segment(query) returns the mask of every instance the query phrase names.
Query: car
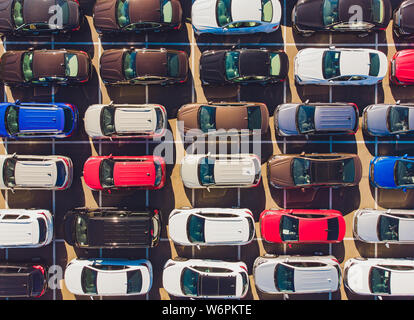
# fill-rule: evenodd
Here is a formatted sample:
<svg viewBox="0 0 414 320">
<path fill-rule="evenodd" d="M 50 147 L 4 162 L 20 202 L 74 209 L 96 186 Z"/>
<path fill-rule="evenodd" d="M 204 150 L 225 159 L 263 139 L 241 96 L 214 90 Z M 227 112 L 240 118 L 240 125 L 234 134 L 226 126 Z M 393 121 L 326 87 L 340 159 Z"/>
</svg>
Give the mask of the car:
<svg viewBox="0 0 414 320">
<path fill-rule="evenodd" d="M 253 214 L 249 209 L 206 208 L 183 208 L 179 209 L 175 209 L 170 213 L 168 226 L 169 236 L 172 241 L 180 245 L 187 246 L 205 246 L 228 245 L 244 245 L 249 243 L 253 240 L 255 233 L 255 228 Z"/>
<path fill-rule="evenodd" d="M 93 21 L 96 31 L 100 34 L 138 33 L 145 31 L 152 31 L 156 32 L 168 30 L 176 30 L 181 28 L 182 12 L 181 4 L 179 0 L 100 0 L 95 3 L 93 10 Z"/>
<path fill-rule="evenodd" d="M 91 78 L 92 72 L 92 65 L 89 55 L 83 51 L 61 49 L 53 50 L 43 49 L 39 50 L 31 49 L 25 50 L 7 51 L 1 56 L 0 63 L 0 80 L 6 85 L 13 87 L 43 86 L 56 85 L 78 85 L 86 83 Z"/>
<path fill-rule="evenodd" d="M 185 187 L 190 188 L 205 188 L 208 190 L 211 188 L 247 188 L 259 185 L 261 178 L 261 163 L 259 158 L 253 154 L 212 154 L 189 154 L 182 159 L 180 173 Z"/>
<path fill-rule="evenodd" d="M 99 208 L 78 208 L 70 210 L 65 214 L 63 223 L 64 229 L 64 239 L 68 244 L 77 248 L 95 249 L 108 248 L 151 248 L 157 246 L 160 238 L 162 225 L 160 211 L 156 209 L 147 208 L 139 210 L 134 210 L 123 208 L 105 207 Z"/>
<path fill-rule="evenodd" d="M 389 24 L 392 14 L 392 7 L 389 0 L 358 0 L 354 1 L 344 0 L 299 0 L 294 7 L 292 11 L 292 22 L 293 30 L 303 36 L 310 36 L 318 32 L 324 31 L 339 32 L 348 32 L 357 33 L 361 36 L 367 35 L 368 33 L 378 31 L 384 31 Z"/>
<path fill-rule="evenodd" d="M 268 33 L 276 31 L 279 27 L 282 14 L 281 6 L 279 0 L 192 0 L 191 17 L 192 24 L 195 34 L 200 35 L 204 33 L 219 34 L 226 34 L 230 35 L 235 34 Z"/>
<path fill-rule="evenodd" d="M 301 154 L 287 155 L 276 155 L 270 158 L 267 164 L 268 178 L 270 185 L 276 188 L 297 189 L 332 187 L 337 188 L 358 185 L 362 177 L 362 165 L 358 155 L 354 154 L 337 153 L 321 154 L 314 153 L 306 155 L 304 152 Z"/>
<path fill-rule="evenodd" d="M 333 46 L 327 49 L 325 48 L 308 48 L 300 50 L 294 58 L 294 72 L 295 80 L 298 85 L 325 85 L 340 86 L 363 85 L 374 85 L 381 82 L 387 73 L 388 63 L 386 55 L 381 51 L 370 49 L 338 49 Z"/>
<path fill-rule="evenodd" d="M 83 172 L 84 181 L 89 188 L 93 190 L 104 190 L 111 192 L 110 190 L 135 189 L 140 189 L 155 190 L 160 189 L 164 186 L 166 177 L 166 165 L 164 159 L 158 156 L 111 156 L 96 156 L 88 158 L 84 165 Z"/>
<path fill-rule="evenodd" d="M 8 154 L 10 155 L 0 155 L 0 166 L 1 170 L 0 185 L 0 189 L 7 190 L 65 190 L 71 187 L 73 176 L 73 164 L 70 158 L 64 156 L 56 155 L 44 156 Z"/>
<path fill-rule="evenodd" d="M 285 52 L 281 51 L 272 51 L 265 49 L 232 49 L 230 50 L 208 50 L 203 52 L 200 59 L 200 79 L 203 85 L 249 84 L 255 83 L 264 85 L 281 82 L 285 81 L 288 71 L 288 58 Z"/>
<path fill-rule="evenodd" d="M 372 186 L 376 188 L 387 189 L 398 189 L 405 191 L 408 189 L 414 188 L 414 157 L 410 157 L 406 154 L 403 156 L 381 156 L 372 158 L 370 162 L 369 179 Z"/>
<path fill-rule="evenodd" d="M 274 124 L 276 134 L 280 136 L 299 136 L 303 135 L 307 136 L 356 134 L 359 126 L 359 111 L 357 106 L 353 103 L 310 103 L 308 100 L 303 103 L 289 103 L 278 105 L 274 113 Z"/>
<path fill-rule="evenodd" d="M 160 138 L 165 135 L 168 123 L 166 110 L 162 105 L 150 104 L 140 104 L 136 105 L 128 104 L 114 104 L 112 101 L 109 105 L 97 104 L 89 106 L 85 113 L 84 121 L 86 133 L 89 137 L 97 139 L 112 138 Z"/>
<path fill-rule="evenodd" d="M 153 277 L 152 265 L 150 261 L 143 259 L 138 260 L 126 259 L 102 258 L 90 258 L 88 259 L 74 259 L 70 261 L 66 267 L 64 274 L 64 279 L 66 287 L 71 293 L 76 295 L 99 296 L 125 296 L 142 295 L 148 293 L 152 287 Z"/>
<path fill-rule="evenodd" d="M 390 64 L 390 71 L 389 78 L 391 83 L 398 86 L 414 85 L 414 77 L 412 73 L 414 61 L 414 49 L 407 49 L 401 50 L 396 52 L 392 58 Z"/>
<path fill-rule="evenodd" d="M 216 135 L 220 135 L 224 133 L 235 135 L 252 135 L 258 132 L 263 135 L 268 134 L 269 120 L 269 112 L 265 103 L 247 102 L 222 102 L 218 103 L 210 102 L 205 104 L 201 103 L 187 104 L 182 106 L 177 113 L 177 123 L 182 126 L 181 133 L 183 137 L 189 136 Z"/>
<path fill-rule="evenodd" d="M 353 294 L 369 296 L 414 296 L 414 260 L 407 258 L 364 258 L 359 257 L 348 259 L 344 265 L 344 287 Z"/>
<path fill-rule="evenodd" d="M 342 213 L 336 210 L 294 209 L 274 210 L 264 210 L 260 215 L 260 225 L 262 238 L 266 241 L 273 243 L 338 243 L 342 241 L 345 235 L 346 225 Z"/>
<path fill-rule="evenodd" d="M 414 243 L 414 237 L 412 231 L 412 226 L 414 222 L 414 210 L 389 209 L 385 210 L 372 209 L 366 208 L 368 209 L 360 209 L 355 212 L 353 223 L 353 230 L 354 238 L 360 241 L 370 243 L 383 243 L 387 244 L 391 243 L 404 244 L 410 244 Z"/>
<path fill-rule="evenodd" d="M 38 248 L 43 247 L 51 243 L 53 236 L 53 221 L 51 213 L 47 210 L 31 209 L 0 209 L 0 248 Z"/>
<path fill-rule="evenodd" d="M 168 294 L 178 297 L 224 299 L 239 299 L 246 296 L 249 286 L 249 281 L 246 264 L 243 262 L 231 262 L 216 260 L 186 259 L 179 257 L 174 259 L 169 259 L 164 265 L 162 277 L 162 285 Z"/>
<path fill-rule="evenodd" d="M 45 266 L 41 264 L 31 263 L 26 263 L 0 262 L 0 297 L 11 298 L 38 298 L 44 295 L 48 287 L 48 280 Z"/>
<path fill-rule="evenodd" d="M 77 0 L 3 0 L 0 12 L 0 34 L 15 36 L 44 36 L 54 34 L 64 34 L 79 30 L 84 18 L 81 13 L 81 8 Z M 56 18 L 52 19 L 58 10 L 62 15 L 60 20 Z"/>
<path fill-rule="evenodd" d="M 188 55 L 183 51 L 160 49 L 139 49 L 131 48 L 129 49 L 113 49 L 105 50 L 101 56 L 100 61 L 100 73 L 103 83 L 107 85 L 152 85 L 150 84 L 165 85 L 186 82 L 188 77 Z"/>
<path fill-rule="evenodd" d="M 71 136 L 74 132 L 77 126 L 78 120 L 78 110 L 74 105 L 67 103 L 23 103 L 18 100 L 15 102 L 0 103 L 0 118 L 4 120 L 0 122 L 0 137 L 20 139 L 21 138 L 66 138 Z"/>
<path fill-rule="evenodd" d="M 406 0 L 402 1 L 398 8 L 394 11 L 393 18 L 393 31 L 396 36 L 400 38 L 411 38 L 414 34 L 414 26 L 411 18 L 414 13 L 414 0 Z"/>
<path fill-rule="evenodd" d="M 362 127 L 364 132 L 369 135 L 379 137 L 394 136 L 398 138 L 401 136 L 412 135 L 414 132 L 414 105 L 410 104 L 400 104 L 400 100 L 393 104 L 375 104 L 367 106 L 364 110 L 362 118 Z"/>
<path fill-rule="evenodd" d="M 261 292 L 269 294 L 299 294 L 322 293 L 330 293 L 338 291 L 341 285 L 341 269 L 337 260 L 332 256 L 296 256 L 282 255 L 280 256 L 268 255 L 259 257 L 254 261 L 253 272 L 254 282 L 257 289 Z"/>
</svg>

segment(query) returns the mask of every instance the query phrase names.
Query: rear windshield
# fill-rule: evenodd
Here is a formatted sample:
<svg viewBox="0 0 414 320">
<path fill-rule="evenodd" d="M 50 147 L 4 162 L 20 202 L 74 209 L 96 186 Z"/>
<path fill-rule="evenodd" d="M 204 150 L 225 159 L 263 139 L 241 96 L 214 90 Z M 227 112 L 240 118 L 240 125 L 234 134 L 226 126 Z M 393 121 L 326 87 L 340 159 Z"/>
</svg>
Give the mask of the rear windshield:
<svg viewBox="0 0 414 320">
<path fill-rule="evenodd" d="M 154 186 L 156 186 L 160 185 L 163 176 L 162 172 L 162 168 L 161 164 L 157 161 L 154 161 L 154 162 L 156 177 L 155 181 Z"/>
<path fill-rule="evenodd" d="M 101 116 L 101 127 L 103 134 L 107 136 L 112 134 L 115 133 L 115 123 L 114 125 L 115 119 L 115 108 L 111 107 L 105 107 L 102 109 Z"/>
<path fill-rule="evenodd" d="M 339 21 L 338 6 L 338 4 L 339 0 L 325 0 L 323 3 L 322 11 L 323 21 L 324 25 L 327 26 L 335 23 Z"/>
<path fill-rule="evenodd" d="M 261 110 L 259 106 L 253 106 L 247 108 L 248 118 L 248 129 L 250 130 L 261 129 L 262 125 Z"/>
<path fill-rule="evenodd" d="M 31 292 L 32 296 L 35 296 L 40 295 L 40 294 L 43 290 L 44 287 L 44 283 L 45 279 L 40 270 L 34 270 L 36 271 L 32 272 L 30 276 L 32 284 L 32 288 Z"/>
<path fill-rule="evenodd" d="M 187 231 L 188 237 L 190 242 L 195 243 L 204 243 L 205 241 L 204 229 L 205 223 L 205 219 L 194 215 L 193 215 L 189 217 L 187 224 Z"/>
<path fill-rule="evenodd" d="M 231 4 L 232 0 L 219 0 L 217 1 L 216 10 L 216 17 L 218 26 L 222 27 L 232 22 L 231 8 Z"/>
<path fill-rule="evenodd" d="M 56 163 L 57 175 L 56 186 L 58 187 L 62 187 L 64 184 L 66 180 L 67 174 L 65 164 L 64 165 L 63 161 L 57 161 Z"/>
<path fill-rule="evenodd" d="M 383 23 L 385 18 L 385 10 L 383 0 L 372 0 L 372 9 L 373 21 L 377 23 Z"/>
<path fill-rule="evenodd" d="M 391 289 L 390 282 L 391 272 L 382 268 L 372 267 L 370 271 L 369 278 L 369 282 L 370 288 L 372 293 L 379 294 L 389 294 L 391 293 Z"/>
<path fill-rule="evenodd" d="M 339 234 L 339 227 L 338 218 L 331 218 L 327 220 L 328 227 L 327 230 L 328 233 L 327 238 L 328 241 L 333 241 L 338 240 Z"/>
<path fill-rule="evenodd" d="M 261 20 L 265 22 L 271 22 L 273 18 L 273 8 L 272 1 L 270 0 L 262 0 L 262 15 Z"/>
<path fill-rule="evenodd" d="M 101 162 L 100 169 L 100 180 L 102 187 L 106 188 L 113 187 L 114 185 L 114 175 L 113 177 L 114 165 L 115 165 L 114 161 L 107 159 L 106 159 Z"/>
<path fill-rule="evenodd" d="M 340 76 L 340 56 L 341 52 L 329 50 L 324 52 L 323 59 L 323 75 L 325 79 L 329 79 Z"/>
<path fill-rule="evenodd" d="M 170 0 L 160 0 L 161 8 L 161 20 L 165 23 L 170 23 L 172 22 L 173 14 L 173 9 L 172 4 Z"/>
<path fill-rule="evenodd" d="M 136 54 L 138 54 L 134 51 L 127 51 L 124 53 L 123 62 L 123 72 L 126 80 L 129 80 L 133 79 L 137 77 L 136 72 Z"/>
<path fill-rule="evenodd" d="M 156 131 L 162 130 L 164 127 L 164 114 L 160 108 L 156 108 L 155 111 L 156 111 L 157 121 Z"/>
<path fill-rule="evenodd" d="M 282 67 L 281 55 L 277 53 L 270 53 L 270 75 L 275 76 L 281 75 L 280 74 Z"/>
<path fill-rule="evenodd" d="M 395 183 L 400 186 L 410 185 L 414 185 L 414 163 L 413 161 L 401 160 L 397 160 L 396 163 L 394 171 Z"/>
<path fill-rule="evenodd" d="M 399 219 L 387 216 L 382 215 L 379 220 L 378 223 L 378 237 L 380 241 L 398 241 L 399 239 Z"/>
<path fill-rule="evenodd" d="M 378 76 L 380 68 L 380 62 L 379 55 L 376 53 L 371 53 L 369 54 L 370 58 L 370 62 L 369 75 L 374 77 Z"/>
<path fill-rule="evenodd" d="M 91 269 L 87 267 L 86 267 L 82 269 L 81 278 L 81 286 L 84 293 L 89 294 L 97 294 L 97 271 Z"/>
<path fill-rule="evenodd" d="M 178 54 L 168 53 L 167 56 L 168 71 L 168 75 L 171 77 L 178 77 L 179 75 L 180 67 L 180 63 Z"/>
<path fill-rule="evenodd" d="M 293 292 L 295 291 L 294 286 L 294 269 L 285 265 L 279 263 L 275 269 L 274 279 L 276 288 L 281 292 Z"/>
<path fill-rule="evenodd" d="M 182 273 L 181 278 L 181 284 L 182 290 L 185 295 L 196 296 L 197 296 L 198 292 L 198 286 L 199 274 L 190 269 L 186 268 L 185 268 Z"/>
<path fill-rule="evenodd" d="M 310 161 L 308 159 L 298 158 L 294 158 L 292 168 L 292 174 L 293 180 L 295 185 L 307 185 L 311 183 Z"/>
<path fill-rule="evenodd" d="M 129 8 L 128 0 L 117 0 L 116 11 L 116 17 L 119 27 L 123 28 L 124 27 L 130 25 Z"/>
<path fill-rule="evenodd" d="M 87 223 L 86 219 L 80 216 L 77 216 L 75 224 L 75 234 L 76 240 L 79 245 L 84 246 L 88 244 L 88 240 Z"/>
<path fill-rule="evenodd" d="M 6 124 L 6 128 L 7 132 L 11 135 L 16 135 L 19 131 L 19 123 L 18 119 L 19 113 L 19 108 L 15 106 L 11 105 L 7 108 L 6 112 L 6 116 L 5 120 Z"/>
<path fill-rule="evenodd" d="M 45 220 L 43 218 L 39 218 L 37 219 L 39 226 L 39 243 L 43 243 L 46 239 L 47 232 L 47 228 Z"/>
<path fill-rule="evenodd" d="M 201 106 L 200 109 L 199 114 L 199 118 L 200 128 L 203 132 L 207 132 L 210 130 L 216 130 L 216 109 L 215 107 L 207 106 Z"/>
<path fill-rule="evenodd" d="M 280 224 L 280 236 L 283 242 L 284 241 L 298 241 L 299 239 L 299 220 L 295 218 L 287 216 L 282 216 L 282 218 Z"/>
<path fill-rule="evenodd" d="M 298 109 L 297 116 L 297 123 L 298 131 L 303 134 L 310 133 L 314 131 L 315 131 L 315 123 L 314 119 L 315 111 L 315 107 L 306 105 L 300 105 Z"/>
<path fill-rule="evenodd" d="M 135 270 L 131 271 L 128 271 L 127 274 L 127 292 L 128 294 L 133 293 L 140 293 L 142 289 L 142 274 L 140 270 Z"/>
<path fill-rule="evenodd" d="M 13 16 L 13 20 L 16 27 L 19 27 L 23 25 L 24 24 L 23 7 L 23 0 L 15 0 L 14 3 L 13 10 L 12 8 Z"/>
<path fill-rule="evenodd" d="M 405 107 L 396 106 L 392 106 L 389 108 L 388 115 L 388 129 L 392 132 L 403 132 L 409 130 L 409 108 Z"/>
<path fill-rule="evenodd" d="M 68 77 L 76 77 L 78 74 L 78 66 L 79 68 L 77 54 L 67 53 L 65 55 L 65 66 L 66 64 L 65 75 Z"/>
<path fill-rule="evenodd" d="M 8 187 L 13 187 L 16 185 L 15 180 L 15 169 L 16 163 L 17 161 L 13 158 L 8 158 L 7 160 L 6 158 L 3 168 L 3 176 L 4 184 Z"/>
<path fill-rule="evenodd" d="M 65 108 L 64 111 L 64 119 L 65 117 L 64 127 L 63 131 L 66 133 L 70 132 L 73 128 L 74 124 L 74 116 L 72 110 L 69 108 Z"/>
<path fill-rule="evenodd" d="M 351 157 L 350 159 L 345 159 L 343 162 L 342 174 L 343 182 L 348 183 L 353 183 L 355 178 L 355 168 L 354 161 Z"/>
<path fill-rule="evenodd" d="M 206 158 L 202 158 L 199 164 L 199 178 L 201 185 L 211 185 L 215 183 L 214 170 L 214 165 L 215 161 L 211 158 L 205 157 Z"/>
</svg>

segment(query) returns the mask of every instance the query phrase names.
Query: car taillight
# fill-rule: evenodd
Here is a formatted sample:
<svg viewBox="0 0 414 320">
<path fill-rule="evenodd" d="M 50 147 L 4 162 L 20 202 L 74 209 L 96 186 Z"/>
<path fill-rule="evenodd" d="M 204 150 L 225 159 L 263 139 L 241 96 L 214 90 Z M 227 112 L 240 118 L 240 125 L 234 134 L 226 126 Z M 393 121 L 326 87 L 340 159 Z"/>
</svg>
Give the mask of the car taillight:
<svg viewBox="0 0 414 320">
<path fill-rule="evenodd" d="M 80 26 L 77 27 L 72 29 L 71 31 L 78 31 L 80 28 Z M 77 0 L 75 0 L 75 1 L 76 1 Z"/>
<path fill-rule="evenodd" d="M 68 160 L 65 158 L 58 158 L 63 161 L 64 161 L 64 162 L 66 165 L 68 169 L 68 172 L 70 167 Z M 66 188 L 69 182 L 69 176 L 64 186 L 60 187 L 59 190 L 62 190 Z"/>
<path fill-rule="evenodd" d="M 159 210 L 158 209 L 154 209 L 153 211 L 155 215 L 158 215 L 159 214 Z"/>
<path fill-rule="evenodd" d="M 39 214 L 45 217 L 46 220 L 48 220 L 47 216 L 44 212 L 40 212 Z"/>
<path fill-rule="evenodd" d="M 247 213 L 253 217 L 253 213 L 251 211 L 247 210 L 244 212 Z"/>
<path fill-rule="evenodd" d="M 246 267 L 242 265 L 239 267 L 241 268 L 247 272 L 248 272 Z"/>
<path fill-rule="evenodd" d="M 45 275 L 45 271 L 43 267 L 44 266 L 38 265 L 34 265 L 33 268 L 41 271 L 42 275 Z"/>
<path fill-rule="evenodd" d="M 333 259 L 331 260 L 339 264 L 339 261 L 337 259 Z"/>
<path fill-rule="evenodd" d="M 74 1 L 79 5 L 80 5 L 78 0 L 72 0 Z"/>
<path fill-rule="evenodd" d="M 272 29 L 278 29 L 279 25 L 275 25 L 277 26 L 273 26 Z"/>
</svg>

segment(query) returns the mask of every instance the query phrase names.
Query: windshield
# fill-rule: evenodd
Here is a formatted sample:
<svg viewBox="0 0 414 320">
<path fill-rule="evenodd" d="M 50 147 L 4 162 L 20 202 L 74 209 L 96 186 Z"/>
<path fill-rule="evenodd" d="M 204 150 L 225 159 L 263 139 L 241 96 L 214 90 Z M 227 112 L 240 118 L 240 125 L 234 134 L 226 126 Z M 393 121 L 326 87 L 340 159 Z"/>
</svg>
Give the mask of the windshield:
<svg viewBox="0 0 414 320">
<path fill-rule="evenodd" d="M 161 183 L 163 175 L 162 174 L 162 168 L 161 164 L 157 161 L 154 161 L 155 170 L 156 174 L 156 178 L 155 181 L 154 186 L 158 186 Z"/>
<path fill-rule="evenodd" d="M 203 132 L 207 132 L 210 130 L 216 130 L 215 115 L 216 117 L 216 109 L 215 107 L 207 106 L 201 106 L 200 109 L 199 116 L 200 128 Z"/>
<path fill-rule="evenodd" d="M 19 27 L 23 25 L 24 24 L 23 11 L 23 0 L 15 0 L 13 10 L 13 20 L 16 27 Z"/>
<path fill-rule="evenodd" d="M 408 131 L 409 129 L 409 108 L 405 107 L 396 106 L 392 106 L 389 108 L 388 115 L 388 129 L 392 132 L 399 132 Z"/>
<path fill-rule="evenodd" d="M 354 182 L 355 176 L 355 169 L 354 160 L 351 158 L 347 159 L 345 159 L 342 163 L 342 169 L 340 169 L 340 173 L 342 173 L 342 181 L 346 183 L 350 183 Z"/>
<path fill-rule="evenodd" d="M 168 75 L 171 77 L 178 77 L 180 72 L 180 68 L 179 57 L 177 54 L 169 53 L 167 54 L 168 66 Z"/>
<path fill-rule="evenodd" d="M 16 185 L 15 180 L 15 167 L 17 162 L 18 161 L 13 158 L 8 158 L 7 160 L 6 158 L 3 168 L 3 176 L 4 184 L 8 187 L 13 187 Z"/>
<path fill-rule="evenodd" d="M 231 1 L 233 0 L 217 0 L 216 11 L 216 17 L 218 26 L 222 27 L 232 22 L 231 9 Z"/>
<path fill-rule="evenodd" d="M 295 291 L 294 286 L 294 269 L 291 267 L 287 266 L 283 264 L 278 264 L 275 270 L 274 279 L 275 277 L 275 285 L 279 292 L 293 292 Z"/>
<path fill-rule="evenodd" d="M 324 25 L 326 26 L 339 22 L 338 9 L 338 1 L 340 0 L 325 0 L 323 4 L 322 12 Z"/>
<path fill-rule="evenodd" d="M 395 166 L 395 179 L 396 185 L 400 186 L 413 185 L 414 183 L 414 163 L 413 161 L 401 160 L 397 160 Z"/>
<path fill-rule="evenodd" d="M 137 77 L 136 72 L 136 54 L 138 54 L 134 51 L 127 51 L 124 53 L 123 62 L 123 69 L 124 75 L 126 80 L 130 80 L 135 78 Z"/>
<path fill-rule="evenodd" d="M 155 111 L 156 111 L 157 121 L 156 131 L 161 131 L 164 127 L 164 114 L 161 108 L 156 108 Z"/>
<path fill-rule="evenodd" d="M 304 134 L 312 132 L 315 130 L 314 116 L 315 114 L 315 107 L 306 105 L 300 105 L 298 109 L 297 116 L 297 124 L 298 130 L 299 132 Z"/>
<path fill-rule="evenodd" d="M 372 3 L 372 11 L 373 21 L 377 23 L 382 23 L 384 22 L 385 14 L 385 10 L 383 0 L 373 0 Z"/>
<path fill-rule="evenodd" d="M 127 292 L 128 294 L 135 293 L 140 293 L 142 289 L 142 274 L 140 270 L 133 270 L 127 272 Z"/>
<path fill-rule="evenodd" d="M 207 157 L 203 158 L 202 158 L 199 164 L 199 179 L 201 183 L 201 185 L 211 185 L 215 183 L 214 174 L 214 163 L 215 163 L 214 159 Z"/>
<path fill-rule="evenodd" d="M 381 293 L 391 294 L 391 289 L 390 282 L 391 272 L 377 267 L 372 267 L 370 271 L 369 280 L 370 289 L 372 293 L 380 294 Z"/>
<path fill-rule="evenodd" d="M 33 52 L 25 52 L 23 55 L 22 69 L 23 75 L 25 81 L 31 81 L 29 80 L 33 79 Z"/>
<path fill-rule="evenodd" d="M 261 129 L 262 125 L 262 119 L 261 110 L 259 106 L 253 106 L 247 108 L 248 118 L 248 129 L 250 130 Z"/>
<path fill-rule="evenodd" d="M 165 23 L 171 23 L 172 21 L 173 13 L 173 9 L 172 4 L 170 0 L 160 0 L 161 8 L 161 20 Z"/>
<path fill-rule="evenodd" d="M 113 187 L 114 185 L 114 179 L 113 175 L 114 167 L 114 161 L 108 159 L 104 159 L 101 163 L 100 168 L 100 180 L 102 187 L 106 188 Z"/>
<path fill-rule="evenodd" d="M 204 243 L 205 241 L 204 231 L 205 219 L 198 216 L 194 215 L 190 216 L 187 222 L 187 231 L 188 237 L 190 242 L 195 243 Z"/>
<path fill-rule="evenodd" d="M 399 227 L 399 219 L 387 216 L 382 215 L 379 220 L 378 223 L 378 237 L 380 241 L 398 241 L 399 239 L 398 235 Z"/>
<path fill-rule="evenodd" d="M 270 53 L 270 75 L 275 76 L 276 76 L 280 75 L 281 69 L 281 59 L 280 54 L 276 53 Z"/>
<path fill-rule="evenodd" d="M 66 65 L 65 74 L 68 77 L 76 77 L 78 74 L 78 59 L 76 54 L 66 53 L 65 56 L 65 67 Z"/>
<path fill-rule="evenodd" d="M 75 224 L 75 234 L 76 240 L 79 245 L 84 246 L 88 244 L 87 224 L 86 219 L 80 216 L 77 216 Z"/>
<path fill-rule="evenodd" d="M 101 118 L 101 128 L 104 135 L 107 136 L 115 133 L 115 123 L 114 125 L 115 117 L 115 108 L 114 108 L 110 106 L 109 107 L 105 107 L 102 109 Z"/>
<path fill-rule="evenodd" d="M 323 59 L 323 75 L 325 79 L 330 79 L 334 77 L 340 76 L 340 52 L 336 51 L 329 50 L 324 52 Z"/>
<path fill-rule="evenodd" d="M 270 0 L 262 0 L 262 18 L 261 16 L 262 21 L 267 22 L 271 22 L 273 18 L 273 8 L 272 1 Z"/>
<path fill-rule="evenodd" d="M 369 75 L 374 77 L 378 76 L 380 69 L 380 59 L 378 54 L 376 53 L 371 53 L 369 54 L 370 58 L 370 62 Z"/>
<path fill-rule="evenodd" d="M 66 181 L 67 175 L 66 167 L 63 161 L 57 161 L 56 164 L 57 177 L 56 184 L 57 187 L 62 187 Z"/>
<path fill-rule="evenodd" d="M 129 25 L 130 23 L 129 11 L 129 7 L 128 0 L 118 0 L 116 8 L 117 8 L 116 15 L 116 17 L 119 27 L 123 28 L 124 27 Z"/>
<path fill-rule="evenodd" d="M 306 185 L 311 183 L 310 168 L 310 161 L 306 159 L 300 158 L 294 158 L 292 168 L 292 174 L 293 180 L 295 185 Z"/>
<path fill-rule="evenodd" d="M 282 241 L 298 241 L 299 239 L 299 220 L 295 218 L 283 215 L 280 224 L 281 228 L 280 230 L 280 234 Z"/>
<path fill-rule="evenodd" d="M 182 274 L 181 280 L 182 290 L 185 295 L 190 295 L 195 296 L 198 294 L 197 293 L 199 274 L 191 270 L 192 269 L 185 268 Z"/>
<path fill-rule="evenodd" d="M 240 76 L 239 71 L 239 59 L 240 53 L 237 51 L 231 51 L 226 53 L 225 62 L 226 76 L 228 80 L 231 80 Z"/>
<path fill-rule="evenodd" d="M 97 294 L 97 271 L 91 269 L 87 267 L 86 267 L 82 269 L 81 279 L 81 283 L 82 289 L 84 293 L 95 294 Z"/>
<path fill-rule="evenodd" d="M 19 121 L 18 123 L 19 108 L 15 106 L 12 105 L 7 108 L 6 112 L 6 116 L 5 120 L 6 124 L 6 128 L 7 132 L 11 135 L 16 135 L 19 131 Z"/>
</svg>

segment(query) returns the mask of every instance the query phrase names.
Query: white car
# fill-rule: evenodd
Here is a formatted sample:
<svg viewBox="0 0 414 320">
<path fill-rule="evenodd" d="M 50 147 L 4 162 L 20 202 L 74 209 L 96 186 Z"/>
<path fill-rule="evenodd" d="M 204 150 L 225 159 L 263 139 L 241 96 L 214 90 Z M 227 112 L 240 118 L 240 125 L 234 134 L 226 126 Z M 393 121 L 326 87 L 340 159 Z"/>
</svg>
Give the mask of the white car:
<svg viewBox="0 0 414 320">
<path fill-rule="evenodd" d="M 260 183 L 261 177 L 261 166 L 260 159 L 254 154 L 206 154 L 190 154 L 184 157 L 181 163 L 181 178 L 186 188 L 207 188 L 208 191 L 211 188 L 242 188 L 255 187 Z"/>
<path fill-rule="evenodd" d="M 382 81 L 386 74 L 388 67 L 388 63 L 386 55 L 380 51 L 371 49 L 338 49 L 334 47 L 327 48 L 308 48 L 300 50 L 294 59 L 294 70 L 295 80 L 297 84 L 302 85 L 310 84 L 317 85 L 374 85 Z"/>
<path fill-rule="evenodd" d="M 88 107 L 84 118 L 85 130 L 90 137 L 99 139 L 108 138 L 159 138 L 165 135 L 166 129 L 168 124 L 166 111 L 164 107 L 160 105 L 151 104 L 139 105 L 111 104 L 107 105 L 92 105 Z"/>
<path fill-rule="evenodd" d="M 147 260 L 131 260 L 102 258 L 103 259 L 74 259 L 70 261 L 65 270 L 64 277 L 65 284 L 68 290 L 73 294 L 77 295 L 100 296 L 121 296 L 142 295 L 148 293 L 152 287 L 153 277 L 152 264 Z"/>
<path fill-rule="evenodd" d="M 15 154 L 11 155 L 0 155 L 0 189 L 12 189 L 10 190 L 25 189 L 52 190 L 63 190 L 68 189 L 71 185 L 73 177 L 73 165 L 70 158 L 62 156 L 46 156 L 18 155 Z"/>
<path fill-rule="evenodd" d="M 279 28 L 282 12 L 279 0 L 193 0 L 191 12 L 192 25 L 195 33 L 199 35 L 203 33 L 222 34 L 247 34 L 260 32 L 269 33 L 275 31 Z"/>
<path fill-rule="evenodd" d="M 45 246 L 51 243 L 53 236 L 53 222 L 51 213 L 47 210 L 33 209 L 28 210 L 24 209 L 0 209 L 0 248 L 37 248 Z"/>
<path fill-rule="evenodd" d="M 354 294 L 363 295 L 390 296 L 414 296 L 414 259 L 378 258 L 351 258 L 345 262 L 344 269 L 344 284 L 346 288 Z"/>
<path fill-rule="evenodd" d="M 389 243 L 410 244 L 414 243 L 414 210 L 407 210 L 391 209 L 385 210 L 365 209 L 361 209 L 355 212 L 353 223 L 353 234 L 356 239 L 364 242 L 373 243 Z"/>
<path fill-rule="evenodd" d="M 230 262 L 214 260 L 208 260 L 175 258 L 168 260 L 164 267 L 162 279 L 164 289 L 171 295 L 178 297 L 223 299 L 242 298 L 246 295 L 249 287 L 249 281 L 246 264 L 242 262 Z"/>
<path fill-rule="evenodd" d="M 189 246 L 200 245 L 204 246 L 221 245 L 245 245 L 252 241 L 255 234 L 255 229 L 253 215 L 249 209 L 206 208 L 192 209 L 188 208 L 174 209 L 170 214 L 169 219 L 169 237 L 176 243 L 180 245 Z"/>
<path fill-rule="evenodd" d="M 279 293 L 284 294 L 292 294 L 299 293 L 303 294 L 310 293 L 325 293 L 334 292 L 340 289 L 341 279 L 341 270 L 338 261 L 332 256 L 278 256 L 268 255 L 257 258 L 254 263 L 253 271 L 254 281 L 257 289 L 264 293 L 275 294 Z"/>
</svg>

